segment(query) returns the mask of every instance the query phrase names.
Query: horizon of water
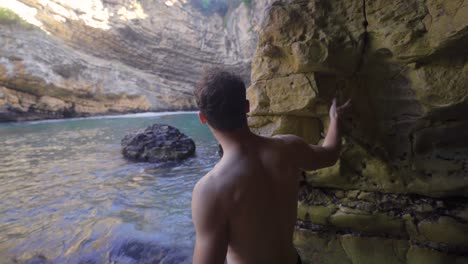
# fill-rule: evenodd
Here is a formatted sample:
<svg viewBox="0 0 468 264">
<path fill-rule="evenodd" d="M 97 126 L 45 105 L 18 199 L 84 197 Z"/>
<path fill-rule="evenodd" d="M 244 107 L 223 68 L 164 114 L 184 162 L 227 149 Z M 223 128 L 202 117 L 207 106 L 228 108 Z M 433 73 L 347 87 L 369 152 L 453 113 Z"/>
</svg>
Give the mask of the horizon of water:
<svg viewBox="0 0 468 264">
<path fill-rule="evenodd" d="M 191 255 L 193 250 L 194 236 L 190 207 L 192 189 L 197 180 L 209 171 L 219 159 L 217 152 L 217 143 L 207 127 L 200 124 L 194 112 L 177 113 L 152 113 L 59 120 L 34 121 L 0 124 L 0 257 L 0 263 L 23 263 L 38 261 L 34 263 L 144 263 L 148 260 L 164 259 L 165 263 L 191 263 Z M 196 142 L 196 156 L 177 163 L 157 164 L 131 162 L 124 159 L 120 152 L 120 141 L 127 132 L 144 128 L 155 123 L 174 125 Z"/>
</svg>

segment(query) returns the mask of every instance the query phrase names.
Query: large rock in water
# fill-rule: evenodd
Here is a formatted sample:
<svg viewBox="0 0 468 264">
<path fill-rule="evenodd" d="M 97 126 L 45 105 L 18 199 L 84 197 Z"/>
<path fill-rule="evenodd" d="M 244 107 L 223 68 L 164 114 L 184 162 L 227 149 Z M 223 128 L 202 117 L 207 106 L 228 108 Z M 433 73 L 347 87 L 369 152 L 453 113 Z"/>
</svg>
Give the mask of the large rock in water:
<svg viewBox="0 0 468 264">
<path fill-rule="evenodd" d="M 121 141 L 122 153 L 126 158 L 137 161 L 157 162 L 175 160 L 181 160 L 191 156 L 195 153 L 195 145 L 194 141 L 174 127 L 162 124 L 155 124 L 148 127 L 144 130 L 127 134 Z"/>
<path fill-rule="evenodd" d="M 247 89 L 251 107 L 249 124 L 258 134 L 269 135 L 294 133 L 315 144 L 319 143 L 328 123 L 328 107 L 332 97 L 337 93 L 353 100 L 352 118 L 345 123 L 345 143 L 340 160 L 335 166 L 308 173 L 309 186 L 301 192 L 298 212 L 300 230 L 296 234 L 296 242 L 305 258 L 312 263 L 411 263 L 468 263 L 468 85 L 468 2 L 461 0 L 440 1 L 398 0 L 379 0 L 365 1 L 368 24 L 368 35 L 364 30 L 363 1 L 321 0 L 277 1 L 269 8 L 259 33 L 257 49 L 252 64 L 252 85 Z"/>
</svg>

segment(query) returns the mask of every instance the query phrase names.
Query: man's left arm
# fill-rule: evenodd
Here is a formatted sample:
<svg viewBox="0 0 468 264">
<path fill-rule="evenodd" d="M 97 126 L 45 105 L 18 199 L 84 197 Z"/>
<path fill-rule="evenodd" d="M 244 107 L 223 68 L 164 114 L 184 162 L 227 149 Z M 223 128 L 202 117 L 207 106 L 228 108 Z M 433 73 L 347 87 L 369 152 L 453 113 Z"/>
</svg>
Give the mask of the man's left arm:
<svg viewBox="0 0 468 264">
<path fill-rule="evenodd" d="M 227 218 L 220 203 L 220 199 L 217 198 L 213 189 L 205 182 L 199 182 L 194 189 L 192 197 L 192 217 L 196 232 L 196 237 L 195 248 L 193 258 L 193 264 L 223 264 L 225 261 L 228 244 L 228 231 Z"/>
</svg>

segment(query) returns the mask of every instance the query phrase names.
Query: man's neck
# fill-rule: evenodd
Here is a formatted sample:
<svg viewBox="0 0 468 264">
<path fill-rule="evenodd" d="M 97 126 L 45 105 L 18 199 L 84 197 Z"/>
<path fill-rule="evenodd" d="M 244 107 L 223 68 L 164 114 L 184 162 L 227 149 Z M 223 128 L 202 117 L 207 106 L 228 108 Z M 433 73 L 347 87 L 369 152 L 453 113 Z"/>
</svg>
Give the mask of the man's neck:
<svg viewBox="0 0 468 264">
<path fill-rule="evenodd" d="M 248 126 L 245 126 L 245 127 L 237 129 L 236 130 L 227 132 L 219 131 L 215 129 L 211 128 L 212 131 L 215 137 L 221 146 L 222 146 L 224 153 L 228 152 L 232 149 L 244 144 L 246 142 L 257 136 L 255 134 L 251 132 Z"/>
</svg>

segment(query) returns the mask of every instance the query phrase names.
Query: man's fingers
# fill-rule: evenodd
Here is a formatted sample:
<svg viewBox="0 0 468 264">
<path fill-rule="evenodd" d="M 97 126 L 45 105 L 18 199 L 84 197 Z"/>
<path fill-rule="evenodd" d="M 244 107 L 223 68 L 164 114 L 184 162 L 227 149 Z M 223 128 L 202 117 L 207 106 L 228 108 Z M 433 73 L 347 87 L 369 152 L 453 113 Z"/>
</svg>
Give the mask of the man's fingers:
<svg viewBox="0 0 468 264">
<path fill-rule="evenodd" d="M 344 103 L 341 107 L 340 105 L 340 108 L 345 108 L 349 106 L 350 106 L 351 102 L 351 99 L 348 99 L 345 104 Z"/>
<path fill-rule="evenodd" d="M 346 103 L 340 106 L 339 106 L 337 110 L 340 111 L 344 110 L 345 109 L 350 107 L 351 105 L 351 99 L 348 99 Z"/>
</svg>

